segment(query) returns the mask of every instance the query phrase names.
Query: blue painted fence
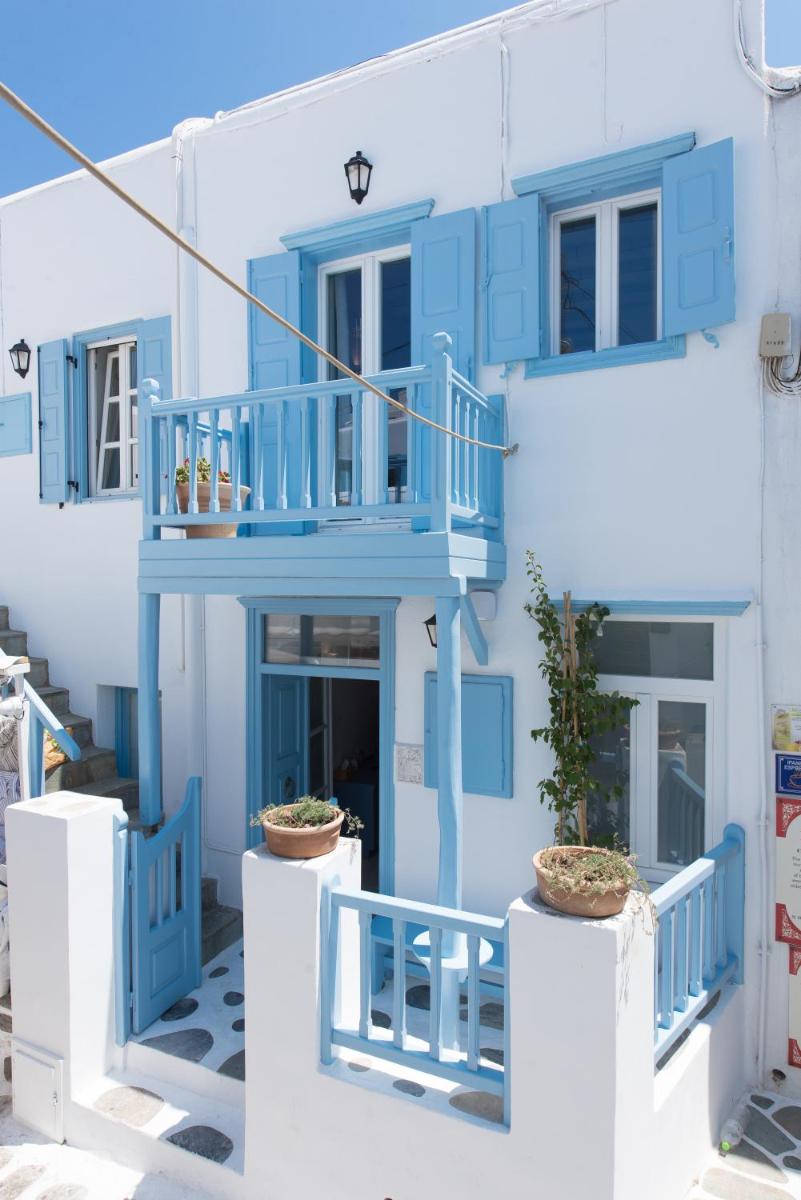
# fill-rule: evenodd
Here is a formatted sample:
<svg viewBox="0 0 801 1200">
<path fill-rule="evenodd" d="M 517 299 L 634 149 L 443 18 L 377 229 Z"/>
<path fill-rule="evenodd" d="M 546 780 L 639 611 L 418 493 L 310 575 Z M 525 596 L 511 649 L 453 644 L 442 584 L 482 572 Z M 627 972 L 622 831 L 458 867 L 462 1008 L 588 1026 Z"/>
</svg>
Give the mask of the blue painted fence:
<svg viewBox="0 0 801 1200">
<path fill-rule="evenodd" d="M 508 1075 L 504 1066 L 480 1061 L 481 943 L 504 947 L 498 957 L 508 964 L 507 920 L 360 891 L 350 892 L 331 888 L 324 903 L 321 948 L 322 1012 L 321 1057 L 324 1064 L 333 1063 L 335 1046 L 363 1052 L 399 1065 L 439 1076 L 454 1082 L 504 1097 L 505 1120 L 509 1121 Z M 461 934 L 466 939 L 466 967 L 460 990 L 467 995 L 467 1033 L 457 1051 L 443 1047 L 440 1000 L 443 983 L 443 941 Z M 425 1040 L 407 1034 L 406 968 L 408 943 L 407 930 L 411 924 L 429 932 L 431 962 L 426 955 L 430 984 L 429 1032 Z M 360 945 L 358 1028 L 348 1028 L 336 1023 L 339 965 L 340 917 L 346 909 L 358 913 Z M 371 1018 L 371 971 L 374 949 L 373 926 L 377 917 L 391 922 L 395 979 L 391 1030 L 375 1026 Z M 505 1004 L 505 1063 L 509 1062 L 509 1011 Z M 504 974 L 501 1000 L 507 1000 Z"/>
<path fill-rule="evenodd" d="M 408 438 L 408 486 L 396 503 L 383 485 L 377 501 L 365 503 L 365 479 L 368 467 L 377 460 L 377 478 L 386 481 L 389 467 L 389 406 L 346 378 L 202 399 L 160 400 L 157 385 L 142 386 L 139 417 L 143 424 L 144 520 L 146 536 L 156 536 L 158 528 L 221 523 L 256 525 L 325 520 L 414 518 L 416 527 L 443 531 L 458 527 L 480 527 L 491 537 L 499 537 L 503 511 L 501 454 L 456 440 L 417 423 Z M 486 397 L 453 368 L 446 335 L 437 335 L 432 364 L 383 372 L 369 381 L 449 429 L 494 445 L 503 442 L 504 426 L 501 399 Z M 349 397 L 352 407 L 352 471 L 346 496 L 336 470 L 337 402 Z M 197 460 L 206 456 L 212 466 L 209 512 L 200 512 L 197 493 Z M 179 513 L 174 483 L 175 469 L 189 458 L 189 511 Z M 365 405 L 375 405 L 378 444 L 367 449 L 363 443 Z M 220 510 L 219 469 L 229 473 L 232 485 L 231 512 Z M 250 487 L 250 495 L 240 494 L 241 487 Z"/>
<path fill-rule="evenodd" d="M 729 824 L 724 831 L 724 840 L 656 890 L 651 896 L 658 920 L 656 933 L 654 994 L 655 1062 L 659 1061 L 679 1037 L 696 1019 L 703 1008 L 726 981 L 743 983 L 744 924 L 745 836 L 741 826 Z"/>
</svg>

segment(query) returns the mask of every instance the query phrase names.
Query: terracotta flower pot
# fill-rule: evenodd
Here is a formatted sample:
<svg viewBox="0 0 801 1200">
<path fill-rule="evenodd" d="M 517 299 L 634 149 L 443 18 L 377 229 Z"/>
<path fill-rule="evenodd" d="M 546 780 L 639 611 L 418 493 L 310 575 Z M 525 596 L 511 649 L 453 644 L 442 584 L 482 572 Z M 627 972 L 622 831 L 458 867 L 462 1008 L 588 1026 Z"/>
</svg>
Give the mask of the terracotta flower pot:
<svg viewBox="0 0 801 1200">
<path fill-rule="evenodd" d="M 270 852 L 277 857 L 296 859 L 308 859 L 318 857 L 330 852 L 337 846 L 345 814 L 339 810 L 336 817 L 325 825 L 296 828 L 276 825 L 267 820 L 261 821 L 267 846 Z M 275 810 L 277 814 L 293 807 L 288 805 Z"/>
<path fill-rule="evenodd" d="M 623 910 L 631 888 L 631 884 L 621 882 L 604 891 L 593 891 L 579 887 L 571 888 L 557 883 L 554 874 L 543 862 L 543 858 L 552 850 L 557 850 L 565 854 L 578 857 L 589 853 L 611 855 L 611 851 L 595 847 L 569 846 L 558 846 L 540 850 L 533 858 L 540 898 L 549 906 L 561 912 L 578 917 L 601 918 L 616 915 Z"/>
<path fill-rule="evenodd" d="M 206 525 L 190 525 L 184 527 L 187 538 L 231 538 L 236 536 L 237 524 L 213 523 Z M 210 511 L 211 483 L 198 481 L 197 486 L 198 511 L 206 513 Z M 218 494 L 220 511 L 231 511 L 232 501 L 232 484 L 220 482 L 218 486 Z M 179 511 L 187 514 L 189 510 L 189 482 L 176 484 L 176 494 Z M 251 493 L 248 487 L 240 486 L 240 502 L 243 508 L 246 498 Z"/>
</svg>

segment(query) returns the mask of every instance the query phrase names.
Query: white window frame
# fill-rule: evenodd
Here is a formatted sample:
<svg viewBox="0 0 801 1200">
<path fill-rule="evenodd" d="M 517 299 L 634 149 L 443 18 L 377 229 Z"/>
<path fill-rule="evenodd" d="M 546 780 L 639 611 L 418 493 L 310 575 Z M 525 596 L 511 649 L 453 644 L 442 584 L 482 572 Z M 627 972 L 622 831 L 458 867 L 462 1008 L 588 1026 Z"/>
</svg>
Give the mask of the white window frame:
<svg viewBox="0 0 801 1200">
<path fill-rule="evenodd" d="M 136 387 L 131 387 L 128 348 L 137 346 L 136 336 L 130 335 L 90 343 L 86 346 L 87 362 L 88 451 L 89 473 L 89 494 L 93 497 L 110 497 L 134 493 L 139 490 L 139 480 L 131 478 L 131 453 L 134 447 L 138 447 L 138 437 L 127 432 L 132 429 L 131 420 L 132 398 L 138 396 L 138 370 Z M 99 488 L 98 483 L 98 468 L 105 413 L 101 413 L 100 428 L 98 428 L 98 401 L 105 397 L 97 397 L 98 385 L 105 389 L 105 380 L 99 382 L 95 362 L 100 349 L 110 354 L 117 353 L 119 362 L 119 418 L 120 436 L 118 442 L 105 442 L 106 448 L 118 449 L 120 461 L 120 485 L 115 488 Z"/>
<path fill-rule="evenodd" d="M 596 224 L 596 305 L 595 352 L 619 347 L 618 310 L 618 217 L 620 212 L 655 202 L 657 206 L 656 236 L 657 274 L 656 284 L 657 300 L 655 342 L 662 339 L 661 189 L 655 188 L 556 212 L 550 217 L 550 255 L 551 269 L 550 292 L 551 334 L 551 355 L 568 358 L 571 354 L 561 354 L 561 229 L 564 224 L 594 216 Z"/>
<path fill-rule="evenodd" d="M 726 811 L 726 732 L 725 709 L 727 669 L 727 627 L 725 619 L 702 616 L 640 616 L 622 613 L 607 619 L 606 626 L 616 620 L 628 622 L 663 620 L 667 623 L 711 624 L 713 628 L 713 680 L 670 679 L 653 676 L 598 675 L 599 688 L 603 691 L 616 691 L 641 701 L 630 712 L 630 754 L 629 821 L 630 847 L 637 860 L 638 869 L 649 882 L 660 883 L 674 875 L 684 867 L 658 861 L 658 701 L 682 701 L 706 704 L 706 740 L 704 837 L 706 849 L 714 845 L 721 839 Z"/>
<path fill-rule="evenodd" d="M 327 346 L 328 321 L 328 277 L 357 268 L 361 269 L 362 335 L 362 375 L 368 376 L 380 374 L 381 348 L 380 273 L 382 264 L 411 257 L 411 245 L 407 243 L 382 250 L 335 260 L 320 266 L 318 273 L 318 339 L 322 345 Z M 379 503 L 386 490 L 386 484 L 381 482 L 378 461 L 379 431 L 377 402 L 371 404 L 369 395 L 362 406 L 362 450 L 363 458 L 362 479 L 365 504 Z M 319 433 L 323 443 L 332 435 L 326 413 L 321 413 Z M 319 359 L 319 379 L 324 382 L 328 377 L 328 365 L 324 359 Z M 409 486 L 402 489 L 401 501 L 409 498 Z M 325 480 L 318 480 L 322 495 L 325 487 Z"/>
</svg>

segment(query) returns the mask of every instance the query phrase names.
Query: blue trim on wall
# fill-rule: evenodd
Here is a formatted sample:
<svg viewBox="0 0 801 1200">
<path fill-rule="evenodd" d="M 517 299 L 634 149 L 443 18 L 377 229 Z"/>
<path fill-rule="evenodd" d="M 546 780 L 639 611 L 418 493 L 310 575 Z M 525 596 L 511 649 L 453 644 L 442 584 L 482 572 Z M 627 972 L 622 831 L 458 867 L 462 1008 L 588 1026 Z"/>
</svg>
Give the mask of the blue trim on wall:
<svg viewBox="0 0 801 1200">
<path fill-rule="evenodd" d="M 686 339 L 683 335 L 661 339 L 657 342 L 643 343 L 609 348 L 598 351 L 587 351 L 527 360 L 525 364 L 525 378 L 549 376 L 681 358 L 686 357 Z"/>
<path fill-rule="evenodd" d="M 668 600 L 626 599 L 608 599 L 600 598 L 594 601 L 585 599 L 572 599 L 573 611 L 584 611 L 594 603 L 600 604 L 610 609 L 613 615 L 652 615 L 659 618 L 669 616 L 726 617 L 741 616 L 754 600 L 750 595 L 735 598 L 679 599 Z M 552 598 L 552 602 L 560 612 L 563 608 L 563 598 Z"/>
<path fill-rule="evenodd" d="M 432 198 L 420 201 L 283 235 L 279 239 L 287 250 L 297 249 L 311 256 L 318 263 L 347 255 L 361 253 L 366 248 L 373 250 L 410 240 L 412 222 L 429 217 L 435 202 Z"/>
<path fill-rule="evenodd" d="M 262 733 L 262 676 L 273 673 L 344 678 L 369 678 L 379 681 L 379 725 L 380 747 L 379 782 L 379 888 L 382 894 L 395 895 L 395 811 L 394 782 L 395 708 L 395 613 L 400 599 L 337 597 L 327 598 L 294 596 L 290 598 L 238 598 L 247 611 L 246 688 L 246 800 L 247 820 L 262 807 L 262 767 L 264 751 Z M 375 669 L 306 665 L 295 667 L 264 663 L 263 616 L 270 613 L 299 613 L 317 615 L 375 615 L 379 617 L 380 661 Z M 247 837 L 249 846 L 255 838 L 248 827 Z"/>
<path fill-rule="evenodd" d="M 0 397 L 0 457 L 22 455 L 32 453 L 33 444 L 32 435 L 32 393 L 26 392 Z"/>
<path fill-rule="evenodd" d="M 649 179 L 657 180 L 664 159 L 691 151 L 697 142 L 695 132 L 689 132 L 663 140 L 512 179 L 513 191 L 519 196 L 536 192 L 548 203 L 555 201 L 573 202 L 575 198 L 598 195 L 595 189 L 613 187 L 613 194 L 632 186 L 646 186 Z"/>
</svg>

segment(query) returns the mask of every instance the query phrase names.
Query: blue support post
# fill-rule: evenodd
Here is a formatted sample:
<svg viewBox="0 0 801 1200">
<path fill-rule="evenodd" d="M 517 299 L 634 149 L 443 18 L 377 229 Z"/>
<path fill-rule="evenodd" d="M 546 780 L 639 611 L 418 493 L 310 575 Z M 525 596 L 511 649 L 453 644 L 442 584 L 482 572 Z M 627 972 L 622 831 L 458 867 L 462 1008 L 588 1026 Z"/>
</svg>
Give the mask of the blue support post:
<svg viewBox="0 0 801 1200">
<path fill-rule="evenodd" d="M 155 593 L 141 593 L 139 597 L 139 631 L 138 640 L 139 662 L 138 713 L 138 738 L 140 781 L 140 817 L 143 826 L 154 826 L 160 822 L 162 814 L 161 779 L 161 744 L 159 690 L 158 681 L 160 596 Z"/>
<path fill-rule="evenodd" d="M 737 958 L 738 966 L 732 978 L 735 983 L 743 984 L 744 934 L 745 866 L 745 834 L 743 828 L 736 824 L 728 824 L 724 831 L 724 839 L 734 841 L 738 844 L 738 853 L 726 863 L 727 878 L 726 885 L 726 915 L 727 947 L 728 952 Z"/>
<path fill-rule="evenodd" d="M 462 904 L 462 812 L 463 806 L 461 724 L 461 609 L 458 595 L 436 598 L 437 636 L 437 692 L 439 865 L 437 904 L 459 910 Z M 442 976 L 440 990 L 440 1029 L 442 1045 L 448 1048 L 459 1048 L 459 1004 L 460 976 L 465 977 L 456 964 L 464 955 L 463 936 L 445 931 L 442 948 Z"/>
<path fill-rule="evenodd" d="M 139 466 L 143 503 L 143 540 L 152 540 L 160 538 L 161 530 L 155 523 L 153 518 L 159 515 L 161 494 L 161 466 L 160 461 L 161 449 L 159 421 L 152 418 L 152 404 L 160 399 L 159 383 L 153 379 L 144 379 L 141 383 L 138 396 L 138 418 L 140 431 L 139 450 L 140 459 Z M 167 479 L 168 494 L 175 487 L 174 479 Z"/>
</svg>

